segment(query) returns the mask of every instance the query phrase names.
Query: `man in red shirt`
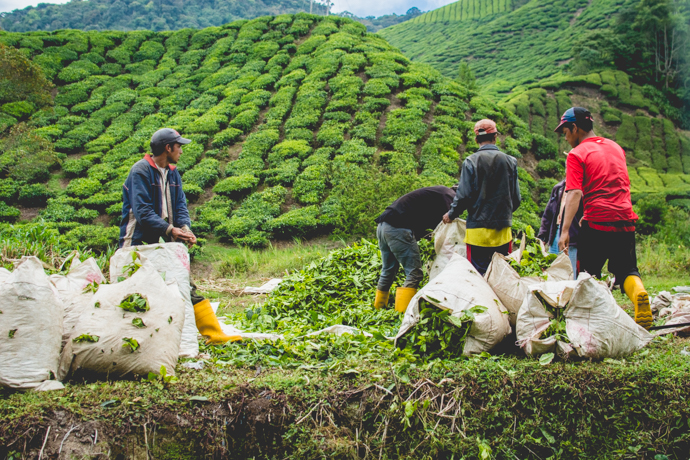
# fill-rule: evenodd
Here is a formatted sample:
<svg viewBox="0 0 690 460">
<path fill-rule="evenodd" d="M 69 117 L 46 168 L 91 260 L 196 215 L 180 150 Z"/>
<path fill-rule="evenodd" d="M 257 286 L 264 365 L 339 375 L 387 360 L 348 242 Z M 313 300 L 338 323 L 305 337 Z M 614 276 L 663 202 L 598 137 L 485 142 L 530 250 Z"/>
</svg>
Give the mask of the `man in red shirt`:
<svg viewBox="0 0 690 460">
<path fill-rule="evenodd" d="M 624 151 L 616 142 L 595 135 L 591 113 L 586 109 L 574 106 L 564 113 L 555 131 L 563 134 L 573 149 L 568 156 L 566 168 L 566 190 L 567 196 L 558 249 L 567 251 L 569 244 L 569 229 L 582 197 L 584 205 L 584 214 L 578 240 L 578 257 L 581 270 L 599 278 L 604 264 L 608 259 L 608 270 L 615 275 L 615 281 L 624 291 L 635 305 L 635 321 L 647 330 L 652 324 L 652 316 L 647 292 L 643 286 L 637 266 L 635 243 L 635 221 L 639 218 L 633 211 L 630 194 L 630 184 Z"/>
</svg>

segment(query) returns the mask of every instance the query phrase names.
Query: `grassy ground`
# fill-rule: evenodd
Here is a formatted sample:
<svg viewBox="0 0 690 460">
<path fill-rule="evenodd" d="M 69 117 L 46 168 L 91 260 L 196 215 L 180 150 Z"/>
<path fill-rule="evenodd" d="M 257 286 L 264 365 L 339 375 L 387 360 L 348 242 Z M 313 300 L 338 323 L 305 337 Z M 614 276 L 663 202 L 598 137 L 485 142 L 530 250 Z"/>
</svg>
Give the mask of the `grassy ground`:
<svg viewBox="0 0 690 460">
<path fill-rule="evenodd" d="M 203 347 L 204 368 L 196 371 L 178 364 L 176 384 L 154 379 L 68 381 L 64 390 L 43 393 L 0 391 L 0 458 L 152 458 L 175 459 L 210 458 L 456 458 L 532 458 L 536 459 L 609 458 L 686 459 L 690 446 L 690 410 L 686 400 L 690 384 L 690 339 L 670 336 L 656 338 L 648 347 L 627 358 L 597 362 L 584 361 L 556 362 L 543 367 L 506 342 L 498 355 L 400 365 L 392 355 L 359 360 L 350 356 L 338 361 L 326 356 L 322 366 L 307 365 L 284 368 L 256 365 L 228 366 L 219 357 L 241 350 L 235 346 Z M 236 312 L 262 298 L 238 295 L 240 289 L 296 269 L 343 243 L 322 240 L 309 244 L 289 243 L 260 253 L 223 247 L 211 242 L 193 264 L 196 281 L 206 294 L 222 302 L 221 314 Z M 671 266 L 671 252 L 640 252 L 640 266 L 651 293 L 690 283 L 688 274 L 675 270 L 660 271 L 652 267 Z M 621 305 L 630 307 L 626 297 L 615 293 Z"/>
</svg>

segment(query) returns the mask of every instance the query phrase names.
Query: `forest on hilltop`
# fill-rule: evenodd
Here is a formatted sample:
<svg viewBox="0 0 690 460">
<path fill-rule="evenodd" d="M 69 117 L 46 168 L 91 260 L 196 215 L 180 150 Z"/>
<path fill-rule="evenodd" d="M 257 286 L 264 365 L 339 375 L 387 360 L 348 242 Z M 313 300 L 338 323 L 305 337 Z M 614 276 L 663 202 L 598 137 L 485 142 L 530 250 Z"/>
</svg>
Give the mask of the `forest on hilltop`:
<svg viewBox="0 0 690 460">
<path fill-rule="evenodd" d="M 240 19 L 251 19 L 261 16 L 309 12 L 311 7 L 314 14 L 326 14 L 325 4 L 308 0 L 256 0 L 252 1 L 232 0 L 96 0 L 83 1 L 73 0 L 64 4 L 52 4 L 42 3 L 35 7 L 29 7 L 2 14 L 0 25 L 4 30 L 15 32 L 38 30 L 78 29 L 83 30 L 148 30 L 159 31 L 218 26 Z"/>
</svg>

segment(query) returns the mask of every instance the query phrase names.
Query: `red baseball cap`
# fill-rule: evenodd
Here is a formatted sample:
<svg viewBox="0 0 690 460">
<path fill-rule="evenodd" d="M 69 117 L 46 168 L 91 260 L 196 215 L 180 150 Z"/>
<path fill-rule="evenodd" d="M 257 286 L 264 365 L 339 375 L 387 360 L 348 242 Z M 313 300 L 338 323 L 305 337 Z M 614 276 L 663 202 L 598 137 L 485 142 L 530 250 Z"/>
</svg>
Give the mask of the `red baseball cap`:
<svg viewBox="0 0 690 460">
<path fill-rule="evenodd" d="M 498 133 L 497 128 L 495 122 L 489 119 L 482 119 L 476 123 L 474 127 L 474 131 L 476 136 L 487 134 Z"/>
</svg>

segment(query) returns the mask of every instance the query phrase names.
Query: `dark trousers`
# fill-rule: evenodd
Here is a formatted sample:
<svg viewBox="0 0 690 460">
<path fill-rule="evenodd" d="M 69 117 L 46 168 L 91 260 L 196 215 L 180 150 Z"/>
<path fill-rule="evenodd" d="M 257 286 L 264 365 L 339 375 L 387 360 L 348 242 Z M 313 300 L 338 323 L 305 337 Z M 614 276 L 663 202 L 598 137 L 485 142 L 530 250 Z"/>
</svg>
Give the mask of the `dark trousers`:
<svg viewBox="0 0 690 460">
<path fill-rule="evenodd" d="M 486 272 L 494 253 L 498 253 L 506 256 L 510 254 L 512 250 L 512 241 L 501 246 L 493 247 L 484 247 L 467 244 L 467 258 L 483 277 Z"/>
<path fill-rule="evenodd" d="M 584 220 L 578 237 L 578 259 L 580 266 L 580 270 L 586 272 L 595 277 L 601 277 L 601 270 L 608 259 L 608 269 L 615 277 L 615 284 L 621 287 L 628 276 L 640 276 L 637 265 L 635 242 L 635 232 L 610 232 L 592 229 Z"/>
</svg>

